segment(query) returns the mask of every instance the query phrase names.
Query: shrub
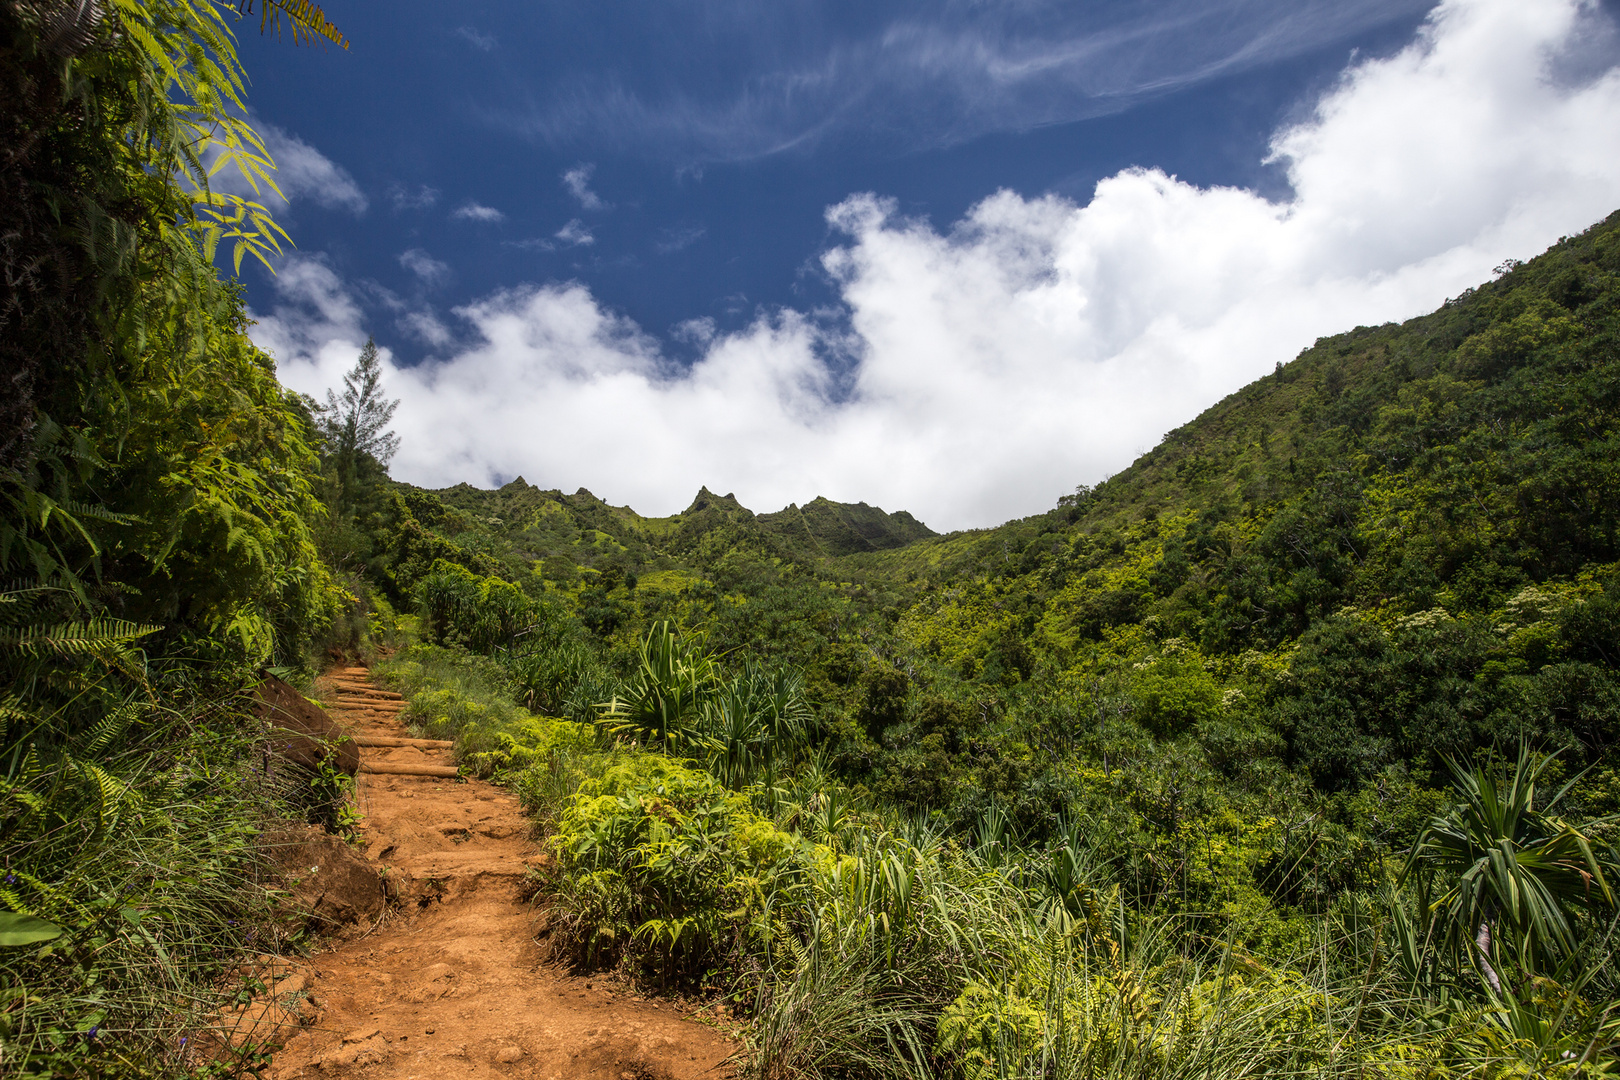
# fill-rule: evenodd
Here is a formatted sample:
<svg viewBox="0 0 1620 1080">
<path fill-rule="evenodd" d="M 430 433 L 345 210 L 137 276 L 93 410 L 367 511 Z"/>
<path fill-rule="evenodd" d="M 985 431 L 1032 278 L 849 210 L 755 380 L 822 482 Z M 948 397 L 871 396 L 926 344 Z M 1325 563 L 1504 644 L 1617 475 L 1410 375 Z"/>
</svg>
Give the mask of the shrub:
<svg viewBox="0 0 1620 1080">
<path fill-rule="evenodd" d="M 601 774 L 586 779 L 558 818 L 551 842 L 563 877 L 554 911 L 567 943 L 580 963 L 595 965 L 623 961 L 657 971 L 663 981 L 694 979 L 721 957 L 763 954 L 777 928 L 777 905 L 807 868 L 807 844 L 758 815 L 745 796 L 729 791 L 711 775 L 689 764 L 651 753 L 631 752 L 620 754 Z"/>
</svg>

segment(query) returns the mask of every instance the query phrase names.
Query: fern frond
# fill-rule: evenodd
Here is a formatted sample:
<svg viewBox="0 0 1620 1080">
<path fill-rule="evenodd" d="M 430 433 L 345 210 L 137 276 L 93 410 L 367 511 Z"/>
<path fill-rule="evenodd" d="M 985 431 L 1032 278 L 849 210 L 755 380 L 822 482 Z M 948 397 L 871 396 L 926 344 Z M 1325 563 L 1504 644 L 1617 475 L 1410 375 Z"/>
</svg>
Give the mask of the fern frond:
<svg viewBox="0 0 1620 1080">
<path fill-rule="evenodd" d="M 279 34 L 283 16 L 291 26 L 295 43 L 312 42 L 319 36 L 336 44 L 347 51 L 349 42 L 328 19 L 321 8 L 304 0 L 264 0 L 261 12 L 261 34 L 272 28 Z M 254 0 L 241 0 L 238 10 L 246 14 L 252 14 Z"/>
<path fill-rule="evenodd" d="M 161 627 L 108 618 L 84 620 L 47 626 L 0 627 L 0 648 L 14 650 L 28 656 L 56 655 L 65 657 L 91 654 L 111 646 L 119 646 L 159 631 Z"/>
<path fill-rule="evenodd" d="M 142 706 L 133 700 L 126 702 L 112 711 L 100 721 L 83 737 L 83 741 L 75 749 L 75 755 L 85 758 L 95 758 L 103 756 L 110 747 L 127 732 L 130 726 L 141 714 Z M 0 719 L 3 715 L 4 703 L 0 701 Z"/>
</svg>

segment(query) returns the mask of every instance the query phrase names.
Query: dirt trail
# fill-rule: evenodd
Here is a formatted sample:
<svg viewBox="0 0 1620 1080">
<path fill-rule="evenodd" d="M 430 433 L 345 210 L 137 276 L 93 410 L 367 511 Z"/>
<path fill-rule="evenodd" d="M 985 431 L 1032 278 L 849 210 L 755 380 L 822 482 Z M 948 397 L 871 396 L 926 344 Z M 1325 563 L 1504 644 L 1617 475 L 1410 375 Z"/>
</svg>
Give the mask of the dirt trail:
<svg viewBox="0 0 1620 1080">
<path fill-rule="evenodd" d="M 319 1014 L 275 1055 L 272 1078 L 349 1076 L 390 1080 L 502 1077 L 622 1080 L 691 1080 L 732 1075 L 723 1062 L 737 1046 L 714 1029 L 684 1018 L 672 1003 L 643 1001 L 596 980 L 573 976 L 544 962 L 533 936 L 537 912 L 516 895 L 527 864 L 541 858 L 515 798 L 488 783 L 362 773 L 356 793 L 368 855 L 382 862 L 405 896 L 401 905 L 374 928 L 314 958 L 305 975 L 306 990 Z M 323 678 L 334 718 L 354 735 L 407 736 L 396 715 L 403 702 L 372 689 L 364 669 L 350 667 Z M 362 762 L 452 764 L 448 749 L 362 748 Z"/>
</svg>

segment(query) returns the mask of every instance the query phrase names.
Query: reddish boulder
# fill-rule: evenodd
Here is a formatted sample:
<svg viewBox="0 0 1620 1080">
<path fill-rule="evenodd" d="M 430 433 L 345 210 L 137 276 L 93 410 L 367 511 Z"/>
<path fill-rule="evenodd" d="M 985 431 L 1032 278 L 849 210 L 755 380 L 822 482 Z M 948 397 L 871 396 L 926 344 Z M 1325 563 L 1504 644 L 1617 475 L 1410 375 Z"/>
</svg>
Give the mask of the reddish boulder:
<svg viewBox="0 0 1620 1080">
<path fill-rule="evenodd" d="M 282 821 L 265 828 L 260 837 L 260 848 L 274 866 L 288 895 L 282 901 L 284 912 L 294 922 L 302 920 L 305 928 L 327 934 L 357 923 L 372 921 L 383 912 L 388 899 L 380 867 L 338 836 L 329 835 L 318 827 Z"/>
<path fill-rule="evenodd" d="M 319 771 L 323 762 L 330 761 L 337 771 L 349 776 L 357 774 L 359 763 L 359 748 L 320 707 L 312 703 L 290 685 L 266 672 L 255 692 L 255 714 L 268 724 L 272 752 L 310 771 Z"/>
</svg>

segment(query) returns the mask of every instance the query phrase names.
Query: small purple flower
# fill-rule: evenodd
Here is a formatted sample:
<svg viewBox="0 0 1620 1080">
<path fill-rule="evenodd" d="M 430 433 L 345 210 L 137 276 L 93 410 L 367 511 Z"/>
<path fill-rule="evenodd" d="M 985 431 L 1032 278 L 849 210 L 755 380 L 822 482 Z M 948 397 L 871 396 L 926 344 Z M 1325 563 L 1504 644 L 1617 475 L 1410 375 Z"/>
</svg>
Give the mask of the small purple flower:
<svg viewBox="0 0 1620 1080">
<path fill-rule="evenodd" d="M 86 1031 L 85 1036 L 88 1041 L 94 1041 L 99 1030 L 99 1024 L 94 1024 Z"/>
<path fill-rule="evenodd" d="M 14 874 L 8 872 L 4 879 L 4 884 L 8 886 L 15 884 L 17 879 Z"/>
</svg>

